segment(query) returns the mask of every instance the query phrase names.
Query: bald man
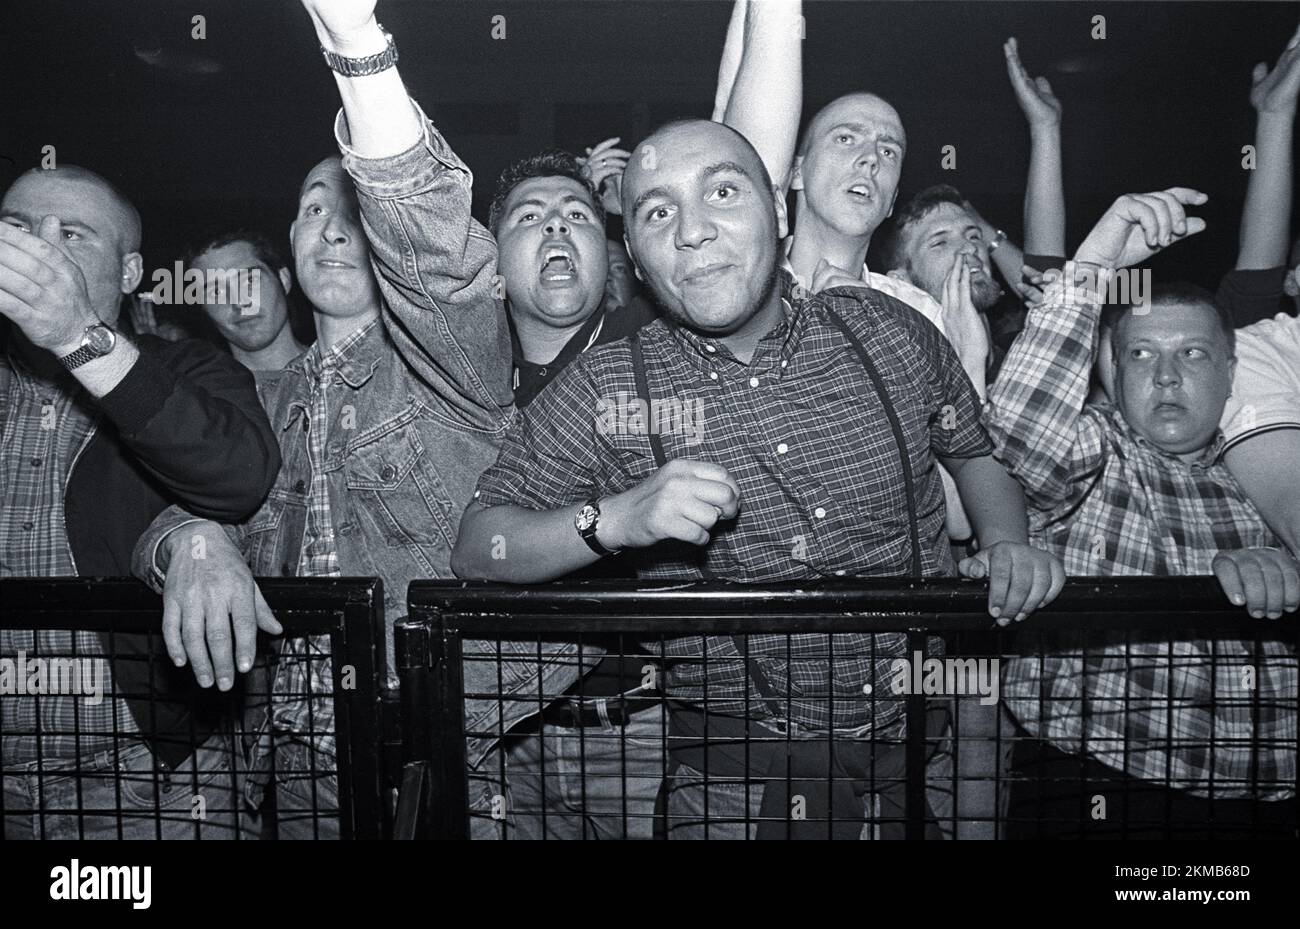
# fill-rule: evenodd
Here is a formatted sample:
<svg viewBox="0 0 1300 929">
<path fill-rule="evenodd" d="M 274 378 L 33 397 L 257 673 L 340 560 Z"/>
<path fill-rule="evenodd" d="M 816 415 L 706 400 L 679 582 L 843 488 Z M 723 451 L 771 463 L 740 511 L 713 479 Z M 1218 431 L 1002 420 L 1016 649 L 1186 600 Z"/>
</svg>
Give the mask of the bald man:
<svg viewBox="0 0 1300 929">
<path fill-rule="evenodd" d="M 87 168 L 67 166 L 23 173 L 0 200 L 0 480 L 0 577 L 119 576 L 129 574 L 132 545 L 154 517 L 172 503 L 216 519 L 239 520 L 257 508 L 280 466 L 278 449 L 249 374 L 229 357 L 200 341 L 168 342 L 147 335 L 130 339 L 115 330 L 122 295 L 133 291 L 142 275 L 140 218 L 132 204 L 111 184 Z M 0 655 L 75 656 L 104 674 L 102 703 L 69 696 L 5 696 L 0 702 L 6 838 L 231 835 L 234 821 L 225 704 L 202 699 L 190 683 L 174 674 L 153 636 L 132 635 L 0 630 Z M 196 785 L 205 800 L 206 819 L 191 818 Z M 73 765 L 86 777 L 44 776 Z"/>
<path fill-rule="evenodd" d="M 460 575 L 526 584 L 550 580 L 632 548 L 639 577 L 666 582 L 715 577 L 761 583 L 844 576 L 990 576 L 990 612 L 1004 622 L 1022 618 L 1055 596 L 1064 581 L 1059 562 L 1028 547 L 1024 495 L 991 455 L 992 447 L 979 421 L 979 401 L 950 346 L 914 312 L 889 296 L 857 284 L 813 296 L 781 269 L 779 241 L 786 231 L 785 203 L 754 148 L 738 132 L 715 122 L 691 119 L 665 125 L 638 147 L 621 184 L 628 252 L 665 315 L 629 339 L 593 348 L 574 361 L 519 415 L 463 520 L 451 567 Z M 761 816 L 769 826 L 759 836 L 826 834 L 827 789 L 839 811 L 863 810 L 863 795 L 901 759 L 885 746 L 902 733 L 902 703 L 885 697 L 883 674 L 906 647 L 901 636 L 839 635 L 830 656 L 824 636 L 752 636 L 746 646 L 723 637 L 698 637 L 669 641 L 672 754 L 678 770 L 670 794 L 670 837 L 693 837 L 706 834 L 739 837 Z M 743 740 L 791 725 L 809 736 L 810 765 L 829 740 L 845 740 L 860 778 L 828 787 L 829 776 L 793 779 L 809 792 L 807 823 L 787 822 L 785 755 Z M 938 461 L 952 472 L 981 539 L 981 553 L 955 565 L 943 531 L 944 507 Z M 694 419 L 623 417 L 628 398 L 698 412 Z M 860 832 L 860 814 L 833 824 L 836 836 Z M 493 537 L 510 539 L 511 558 L 492 558 Z"/>
</svg>

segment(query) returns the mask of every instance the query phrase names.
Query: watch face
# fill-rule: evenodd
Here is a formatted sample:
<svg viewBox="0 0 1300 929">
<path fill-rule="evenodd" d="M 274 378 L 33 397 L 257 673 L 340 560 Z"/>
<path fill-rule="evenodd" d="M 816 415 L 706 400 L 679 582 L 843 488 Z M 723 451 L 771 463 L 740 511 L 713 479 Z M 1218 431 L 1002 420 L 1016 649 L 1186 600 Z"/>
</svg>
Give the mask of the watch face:
<svg viewBox="0 0 1300 929">
<path fill-rule="evenodd" d="M 115 340 L 115 333 L 103 324 L 89 327 L 86 333 L 86 345 L 99 355 L 107 354 L 112 350 Z"/>
<path fill-rule="evenodd" d="M 599 511 L 593 506 L 589 504 L 583 506 L 578 512 L 575 518 L 575 526 L 580 532 L 588 530 L 596 521 L 599 515 Z"/>
</svg>

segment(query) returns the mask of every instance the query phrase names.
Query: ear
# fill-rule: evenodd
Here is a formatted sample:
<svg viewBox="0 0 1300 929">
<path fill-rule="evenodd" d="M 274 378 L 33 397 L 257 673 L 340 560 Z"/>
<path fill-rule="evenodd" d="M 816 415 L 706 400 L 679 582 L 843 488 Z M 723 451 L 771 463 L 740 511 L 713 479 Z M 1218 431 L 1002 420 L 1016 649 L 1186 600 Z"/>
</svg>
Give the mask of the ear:
<svg viewBox="0 0 1300 929">
<path fill-rule="evenodd" d="M 794 158 L 789 187 L 790 190 L 804 190 L 804 184 L 802 174 L 802 165 L 804 159 L 802 155 L 798 155 Z"/>
<path fill-rule="evenodd" d="M 788 213 L 784 194 L 778 186 L 773 185 L 772 190 L 776 219 L 778 241 L 786 238 L 788 234 Z"/>
<path fill-rule="evenodd" d="M 286 295 L 292 291 L 292 274 L 286 266 L 278 271 L 278 278 Z"/>
<path fill-rule="evenodd" d="M 640 269 L 639 264 L 630 244 L 626 230 L 623 235 L 623 243 L 631 261 L 635 277 L 640 282 L 645 283 L 644 277 Z"/>
<path fill-rule="evenodd" d="M 143 259 L 141 253 L 133 252 L 123 256 L 121 263 L 121 270 L 120 291 L 125 294 L 134 292 L 143 277 Z"/>
<path fill-rule="evenodd" d="M 889 209 L 886 215 L 886 218 L 892 217 L 899 191 L 899 187 L 896 185 L 890 204 Z"/>
</svg>

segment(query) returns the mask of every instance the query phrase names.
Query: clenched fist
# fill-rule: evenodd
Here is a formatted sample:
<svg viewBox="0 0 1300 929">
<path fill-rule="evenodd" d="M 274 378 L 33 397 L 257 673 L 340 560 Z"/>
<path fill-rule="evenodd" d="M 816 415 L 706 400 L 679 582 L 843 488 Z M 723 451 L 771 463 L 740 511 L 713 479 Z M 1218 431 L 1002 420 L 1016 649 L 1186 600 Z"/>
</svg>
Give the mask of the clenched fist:
<svg viewBox="0 0 1300 929">
<path fill-rule="evenodd" d="M 666 540 L 678 540 L 702 546 L 710 541 L 712 527 L 721 520 L 735 518 L 740 508 L 740 488 L 734 478 L 720 465 L 702 461 L 678 459 L 669 462 L 638 486 L 603 502 L 598 540 L 610 549 L 644 548 Z"/>
</svg>

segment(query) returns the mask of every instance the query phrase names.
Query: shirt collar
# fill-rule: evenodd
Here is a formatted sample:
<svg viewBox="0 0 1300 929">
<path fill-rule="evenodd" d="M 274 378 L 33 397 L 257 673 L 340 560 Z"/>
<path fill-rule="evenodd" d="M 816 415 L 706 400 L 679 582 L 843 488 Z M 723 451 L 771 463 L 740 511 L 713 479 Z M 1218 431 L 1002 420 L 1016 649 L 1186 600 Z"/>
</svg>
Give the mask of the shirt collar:
<svg viewBox="0 0 1300 929">
<path fill-rule="evenodd" d="M 1181 462 L 1184 460 L 1178 455 L 1163 450 L 1132 429 L 1117 406 L 1110 405 L 1109 410 L 1112 422 L 1140 448 L 1165 459 Z M 1222 459 L 1227 441 L 1221 430 L 1216 429 L 1212 440 L 1192 462 L 1186 464 L 1190 467 L 1205 470 L 1214 466 Z"/>
<path fill-rule="evenodd" d="M 750 366 L 764 354 L 764 346 L 774 341 L 780 344 L 777 360 L 788 360 L 797 346 L 808 317 L 807 306 L 814 298 L 803 286 L 796 282 L 791 273 L 785 268 L 778 273 L 778 285 L 781 291 L 783 316 L 780 322 L 761 338 Z M 720 340 L 711 336 L 703 336 L 688 328 L 677 324 L 665 316 L 663 321 L 678 343 L 691 356 L 713 363 L 719 356 L 739 362 Z"/>
<path fill-rule="evenodd" d="M 337 371 L 344 383 L 357 390 L 370 380 L 385 354 L 386 347 L 382 338 L 370 338 L 378 333 L 380 321 L 377 316 L 324 351 L 319 340 L 301 357 L 302 369 L 312 384 L 318 383 L 331 371 Z"/>
<path fill-rule="evenodd" d="M 797 284 L 806 289 L 811 287 L 811 282 L 804 280 L 798 276 L 794 270 L 789 258 L 794 242 L 794 234 L 786 236 L 782 243 L 782 269 L 791 275 Z M 870 282 L 870 271 L 865 261 L 862 268 L 861 280 L 865 283 Z"/>
</svg>

